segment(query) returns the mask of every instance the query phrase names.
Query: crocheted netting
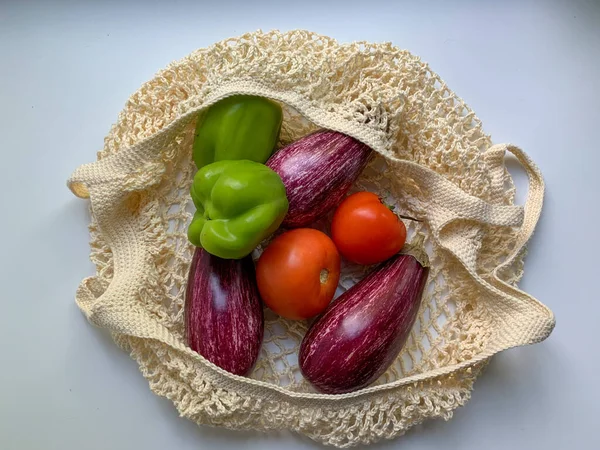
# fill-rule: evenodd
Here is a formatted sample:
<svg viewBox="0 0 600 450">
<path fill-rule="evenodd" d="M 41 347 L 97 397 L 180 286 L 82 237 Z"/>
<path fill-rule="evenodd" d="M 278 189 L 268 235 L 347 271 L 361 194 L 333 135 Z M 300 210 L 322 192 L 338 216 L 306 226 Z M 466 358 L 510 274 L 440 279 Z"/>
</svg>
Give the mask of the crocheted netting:
<svg viewBox="0 0 600 450">
<path fill-rule="evenodd" d="M 133 356 L 154 392 L 171 400 L 182 415 L 198 423 L 238 429 L 291 429 L 327 444 L 343 447 L 395 437 L 426 418 L 450 418 L 453 410 L 468 400 L 474 381 L 491 355 L 506 348 L 543 341 L 555 325 L 551 311 L 515 286 L 523 273 L 523 251 L 538 219 L 542 204 L 543 182 L 536 166 L 518 147 L 492 144 L 474 113 L 417 57 L 390 44 L 343 43 L 305 31 L 250 33 L 199 50 L 164 69 L 132 95 L 106 139 L 97 162 L 79 167 L 68 182 L 75 195 L 91 199 L 91 258 L 98 272 L 81 283 L 76 300 L 92 324 L 109 329 L 117 344 Z M 285 112 L 280 147 L 320 127 L 350 134 L 378 152 L 353 189 L 375 191 L 402 213 L 422 220 L 408 223 L 409 239 L 422 232 L 431 261 L 431 271 L 419 316 L 405 347 L 391 368 L 372 386 L 354 393 L 336 396 L 317 394 L 298 372 L 297 350 L 309 323 L 284 319 L 265 309 L 265 338 L 257 365 L 248 379 L 228 374 L 189 349 L 183 338 L 183 303 L 192 248 L 185 235 L 191 216 L 189 188 L 194 172 L 191 153 L 196 118 L 200 110 L 233 93 L 264 95 L 282 103 Z M 515 154 L 531 179 L 526 207 L 514 206 L 514 187 L 503 162 L 506 150 Z M 344 263 L 338 294 L 353 285 L 369 268 Z M 314 226 L 327 230 L 329 216 Z"/>
</svg>

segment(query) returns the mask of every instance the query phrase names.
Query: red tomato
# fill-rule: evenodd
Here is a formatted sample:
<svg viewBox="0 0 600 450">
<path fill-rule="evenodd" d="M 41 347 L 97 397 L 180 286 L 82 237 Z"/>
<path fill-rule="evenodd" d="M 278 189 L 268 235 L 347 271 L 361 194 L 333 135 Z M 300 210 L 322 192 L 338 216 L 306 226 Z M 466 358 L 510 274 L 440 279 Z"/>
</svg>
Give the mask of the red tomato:
<svg viewBox="0 0 600 450">
<path fill-rule="evenodd" d="M 340 256 L 332 240 L 326 234 L 314 229 L 300 228 L 286 232 L 274 239 L 262 254 L 257 263 L 257 283 L 262 298 L 266 305 L 279 315 L 291 319 L 306 319 L 317 315 L 325 309 L 335 294 L 340 275 Z"/>
<path fill-rule="evenodd" d="M 367 265 L 384 261 L 400 251 L 406 241 L 406 228 L 402 220 L 393 213 L 388 207 L 383 204 L 378 196 L 370 192 L 358 192 L 346 198 L 339 206 L 335 212 L 332 223 L 331 230 L 332 238 L 340 253 L 348 260 L 357 263 Z"/>
</svg>

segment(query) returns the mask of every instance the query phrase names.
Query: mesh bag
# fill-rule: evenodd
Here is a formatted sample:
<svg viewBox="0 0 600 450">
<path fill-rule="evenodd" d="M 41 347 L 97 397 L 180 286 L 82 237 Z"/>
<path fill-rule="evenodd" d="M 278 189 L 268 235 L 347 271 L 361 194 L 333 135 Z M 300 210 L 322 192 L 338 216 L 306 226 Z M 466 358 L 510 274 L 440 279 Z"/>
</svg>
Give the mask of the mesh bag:
<svg viewBox="0 0 600 450">
<path fill-rule="evenodd" d="M 468 401 L 474 380 L 492 355 L 507 348 L 539 342 L 550 334 L 555 324 L 552 311 L 515 286 L 523 273 L 525 246 L 540 215 L 544 186 L 538 167 L 518 148 L 511 145 L 492 145 L 476 115 L 418 58 L 389 44 L 343 43 L 305 31 L 250 33 L 197 51 L 163 70 L 131 96 L 94 162 L 79 167 L 67 182 L 74 195 L 91 200 L 91 258 L 97 269 L 96 275 L 83 280 L 76 294 L 76 302 L 92 324 L 109 330 L 116 343 L 136 360 L 152 391 L 173 401 L 181 415 L 195 422 L 235 429 L 291 429 L 325 444 L 344 447 L 395 437 L 428 417 L 450 418 L 454 409 Z M 377 154 L 353 188 L 374 191 L 394 205 L 397 211 L 423 220 L 409 223 L 409 240 L 417 233 L 423 233 L 432 266 L 418 319 L 400 356 L 376 383 L 357 392 L 341 395 L 320 395 L 300 376 L 296 354 L 308 323 L 286 320 L 265 309 L 265 337 L 257 365 L 248 378 L 228 374 L 188 348 L 183 337 L 183 302 L 192 249 L 185 235 L 191 215 L 189 188 L 195 169 L 190 155 L 198 111 L 227 96 L 239 93 L 265 96 L 280 102 L 285 110 L 280 147 L 322 127 L 349 134 L 373 148 Z M 529 176 L 529 190 L 525 206 L 514 206 L 514 186 L 503 160 L 507 152 L 513 153 Z M 345 264 L 337 293 L 347 289 L 366 274 L 364 267 Z M 326 227 L 329 217 L 314 226 Z"/>
</svg>

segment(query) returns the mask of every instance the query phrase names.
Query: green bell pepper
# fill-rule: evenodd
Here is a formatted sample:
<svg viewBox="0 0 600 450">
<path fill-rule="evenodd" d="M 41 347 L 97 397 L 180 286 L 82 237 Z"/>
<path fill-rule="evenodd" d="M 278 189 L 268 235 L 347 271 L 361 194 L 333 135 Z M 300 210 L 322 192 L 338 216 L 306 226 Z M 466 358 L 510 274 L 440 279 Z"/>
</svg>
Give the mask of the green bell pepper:
<svg viewBox="0 0 600 450">
<path fill-rule="evenodd" d="M 288 208 L 285 186 L 277 173 L 262 164 L 246 160 L 220 161 L 205 166 L 196 173 L 191 188 L 191 195 L 197 210 L 188 229 L 188 237 L 191 243 L 216 256 L 227 259 L 239 259 L 251 253 L 258 244 L 278 228 L 286 215 Z"/>
<path fill-rule="evenodd" d="M 265 163 L 273 152 L 277 143 L 282 122 L 282 109 L 280 105 L 266 98 L 246 95 L 235 95 L 224 99 L 211 106 L 198 119 L 193 147 L 193 157 L 195 164 L 199 168 L 216 161 L 227 160 L 248 160 Z"/>
</svg>

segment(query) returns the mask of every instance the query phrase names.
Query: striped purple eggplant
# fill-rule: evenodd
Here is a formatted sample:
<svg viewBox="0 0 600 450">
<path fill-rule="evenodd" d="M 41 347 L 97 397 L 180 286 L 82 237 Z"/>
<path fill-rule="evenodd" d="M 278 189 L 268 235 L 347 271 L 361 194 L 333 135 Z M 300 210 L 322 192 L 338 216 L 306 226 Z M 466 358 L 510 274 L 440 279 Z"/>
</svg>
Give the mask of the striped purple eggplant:
<svg viewBox="0 0 600 450">
<path fill-rule="evenodd" d="M 289 205 L 289 209 L 282 225 L 289 228 L 303 227 L 310 224 L 338 205 L 367 164 L 373 152 L 369 147 L 353 138 L 338 132 L 326 130 L 316 132 L 300 139 L 276 152 L 268 161 L 267 165 L 280 175 L 285 186 Z"/>
<path fill-rule="evenodd" d="M 413 254 L 400 254 L 393 257 L 335 300 L 313 324 L 302 341 L 299 356 L 300 369 L 304 377 L 319 390 L 325 393 L 336 394 L 351 392 L 365 387 L 376 380 L 395 360 L 406 341 L 417 316 L 429 270 L 427 259 L 422 250 L 418 250 Z"/>
<path fill-rule="evenodd" d="M 198 247 L 193 256 L 188 279 L 185 304 L 185 315 L 186 335 L 189 346 L 210 361 L 225 370 L 238 375 L 246 375 L 252 368 L 257 360 L 263 337 L 264 327 L 263 310 L 256 283 L 254 264 L 250 256 L 237 260 L 225 260 L 210 254 Z"/>
</svg>

